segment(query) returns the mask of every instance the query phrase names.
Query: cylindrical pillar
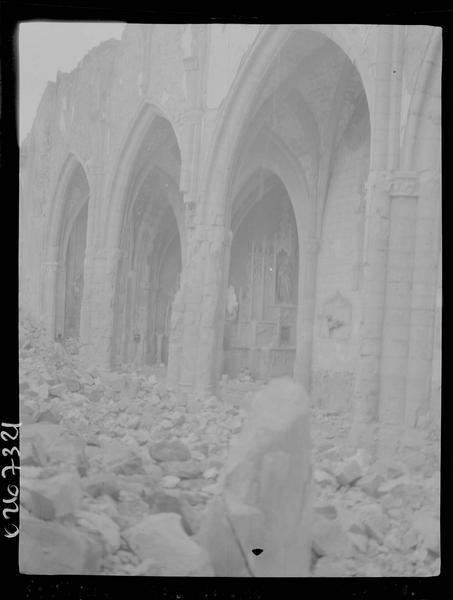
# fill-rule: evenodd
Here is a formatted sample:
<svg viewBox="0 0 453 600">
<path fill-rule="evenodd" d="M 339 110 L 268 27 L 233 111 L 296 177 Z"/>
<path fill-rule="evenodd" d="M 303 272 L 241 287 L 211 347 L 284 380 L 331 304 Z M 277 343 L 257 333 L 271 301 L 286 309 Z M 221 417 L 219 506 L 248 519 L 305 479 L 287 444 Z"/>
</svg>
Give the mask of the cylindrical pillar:
<svg viewBox="0 0 453 600">
<path fill-rule="evenodd" d="M 416 173 L 404 173 L 398 172 L 392 176 L 389 187 L 390 205 L 390 229 L 388 253 L 384 321 L 383 319 L 379 414 L 380 428 L 380 443 L 382 452 L 393 453 L 398 442 L 400 428 L 404 425 L 405 415 L 407 365 L 409 350 L 409 339 L 411 324 L 411 305 L 418 190 Z"/>
<path fill-rule="evenodd" d="M 206 260 L 204 272 L 203 298 L 200 310 L 200 332 L 196 368 L 196 390 L 202 393 L 211 391 L 215 388 L 220 376 L 219 369 L 220 364 L 219 357 L 222 346 L 221 342 L 223 333 L 225 310 L 225 302 L 228 266 L 232 237 L 232 231 L 222 226 L 212 227 L 208 235 Z"/>
<path fill-rule="evenodd" d="M 207 251 L 207 241 L 200 235 L 189 236 L 186 265 L 181 278 L 181 284 L 183 292 L 184 303 L 183 326 L 182 345 L 179 382 L 182 389 L 192 390 L 195 383 L 197 360 L 200 315 L 203 289 L 203 270 L 205 258 Z"/>
<path fill-rule="evenodd" d="M 375 172 L 370 174 L 367 186 L 367 208 L 365 238 L 366 255 L 363 265 L 363 276 L 359 355 L 355 382 L 353 411 L 354 421 L 352 433 L 353 442 L 368 444 L 369 425 L 377 419 L 380 387 L 381 338 L 385 304 L 385 286 L 387 262 L 387 248 L 389 232 L 389 199 L 386 172 Z"/>
<path fill-rule="evenodd" d="M 380 393 L 380 379 L 382 332 L 384 319 L 387 259 L 387 249 L 390 222 L 388 184 L 388 171 L 397 167 L 398 159 L 402 71 L 401 73 L 404 38 L 402 29 L 391 26 L 381 26 L 378 31 L 375 71 L 375 89 L 370 112 L 371 120 L 370 172 L 367 184 L 362 285 L 361 298 L 360 344 L 353 400 L 353 426 L 351 432 L 351 442 L 357 445 L 374 446 L 373 439 L 374 424 L 377 418 Z"/>
<path fill-rule="evenodd" d="M 56 323 L 57 289 L 58 272 L 60 264 L 56 261 L 46 262 L 43 265 L 44 270 L 43 277 L 44 282 L 43 289 L 42 307 L 41 314 L 44 315 L 46 330 L 48 337 L 53 340 L 55 336 Z"/>
<path fill-rule="evenodd" d="M 423 424 L 423 419 L 428 413 L 430 409 L 431 379 L 433 355 L 433 343 L 435 319 L 437 278 L 440 267 L 439 263 L 441 236 L 440 175 L 436 174 L 420 184 L 420 196 L 418 202 L 418 207 L 412 288 L 412 302 L 408 309 L 411 323 L 407 371 L 406 402 L 405 422 L 407 426 L 412 427 Z"/>
<path fill-rule="evenodd" d="M 297 324 L 297 344 L 293 375 L 295 380 L 303 384 L 306 390 L 311 390 L 311 366 L 315 316 L 316 294 L 316 281 L 317 259 L 320 248 L 320 242 L 318 238 L 311 237 L 305 240 L 301 240 L 301 248 L 299 262 L 300 267 Z"/>
<path fill-rule="evenodd" d="M 90 343 L 81 347 L 81 360 L 88 365 L 109 368 L 111 360 L 111 348 L 113 328 L 113 311 L 116 271 L 120 252 L 120 248 L 106 248 L 97 252 L 93 257 L 92 298 L 90 308 L 92 313 Z"/>
</svg>

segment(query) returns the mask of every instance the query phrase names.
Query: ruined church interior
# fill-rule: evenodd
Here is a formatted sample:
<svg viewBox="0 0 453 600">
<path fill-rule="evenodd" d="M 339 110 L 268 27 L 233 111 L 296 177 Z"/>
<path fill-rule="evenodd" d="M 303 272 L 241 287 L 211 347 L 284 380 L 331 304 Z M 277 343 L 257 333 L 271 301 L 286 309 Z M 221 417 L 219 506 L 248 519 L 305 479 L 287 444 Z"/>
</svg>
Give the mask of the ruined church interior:
<svg viewBox="0 0 453 600">
<path fill-rule="evenodd" d="M 440 113 L 441 37 L 438 27 L 402 25 L 274 25 L 212 24 L 126 24 L 117 38 L 106 39 L 86 53 L 71 72 L 59 72 L 46 85 L 29 133 L 21 140 L 19 186 L 19 390 L 21 429 L 20 570 L 28 574 L 226 577 L 432 577 L 440 571 L 440 390 L 442 291 Z"/>
</svg>

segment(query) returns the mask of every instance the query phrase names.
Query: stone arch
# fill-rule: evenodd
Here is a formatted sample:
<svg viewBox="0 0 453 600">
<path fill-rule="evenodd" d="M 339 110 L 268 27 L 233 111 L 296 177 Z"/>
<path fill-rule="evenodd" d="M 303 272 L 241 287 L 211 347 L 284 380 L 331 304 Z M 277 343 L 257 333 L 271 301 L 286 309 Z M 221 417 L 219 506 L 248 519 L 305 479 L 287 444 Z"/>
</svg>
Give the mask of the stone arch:
<svg viewBox="0 0 453 600">
<path fill-rule="evenodd" d="M 297 343 L 297 310 L 299 291 L 299 262 L 303 254 L 299 250 L 298 228 L 294 208 L 294 202 L 282 178 L 269 168 L 256 168 L 242 187 L 235 202 L 232 221 L 232 238 L 224 337 L 224 372 L 236 377 L 240 367 L 247 366 L 255 377 L 262 377 L 293 374 Z"/>
<path fill-rule="evenodd" d="M 48 262 L 52 262 L 57 261 L 59 238 L 61 231 L 61 225 L 65 208 L 65 196 L 71 178 L 75 170 L 81 168 L 90 189 L 91 187 L 89 177 L 83 161 L 79 155 L 72 149 L 61 166 L 59 176 L 56 182 L 48 228 L 47 240 L 48 238 L 46 258 Z"/>
<path fill-rule="evenodd" d="M 311 196 L 307 180 L 300 166 L 282 142 L 267 131 L 261 131 L 256 138 L 256 147 L 261 150 L 255 154 L 249 153 L 254 159 L 247 162 L 247 168 L 242 170 L 235 198 L 239 198 L 243 189 L 252 178 L 259 172 L 266 172 L 274 175 L 281 181 L 288 195 L 294 215 L 296 224 L 298 244 L 298 293 L 299 303 L 302 309 L 297 311 L 297 321 L 296 325 L 297 337 L 301 342 L 296 344 L 296 354 L 294 368 L 295 375 L 300 378 L 307 378 L 310 366 L 312 332 L 307 325 L 313 317 L 315 288 L 314 283 L 316 254 L 312 252 L 316 233 L 317 207 Z M 229 222 L 235 227 L 233 214 L 229 214 Z M 232 206 L 238 205 L 236 201 Z"/>
<path fill-rule="evenodd" d="M 442 31 L 437 27 L 430 32 L 427 48 L 415 80 L 403 139 L 400 166 L 403 174 L 416 175 L 417 184 L 412 187 L 413 198 L 410 207 L 411 213 L 407 220 L 414 223 L 411 272 L 411 297 L 408 303 L 409 325 L 407 329 L 408 343 L 408 354 L 405 365 L 406 378 L 403 399 L 399 404 L 400 411 L 398 415 L 408 426 L 419 426 L 431 418 L 436 423 L 439 416 L 436 393 L 432 387 L 433 379 L 433 368 L 440 354 L 440 344 L 436 330 L 441 314 L 441 295 L 439 291 L 442 269 L 441 263 L 442 231 L 441 140 L 441 101 Z M 420 314 L 430 315 L 421 324 Z M 420 353 L 420 348 L 430 348 L 425 354 Z M 387 409 L 385 405 L 380 415 Z"/>
<path fill-rule="evenodd" d="M 363 57 L 363 44 L 357 39 L 354 45 L 347 42 L 350 33 L 347 26 L 337 25 L 286 25 L 276 26 L 266 26 L 255 42 L 247 58 L 237 74 L 226 100 L 218 125 L 213 137 L 211 166 L 207 171 L 208 175 L 206 186 L 208 197 L 217 199 L 221 203 L 226 201 L 228 183 L 227 179 L 246 120 L 251 111 L 259 86 L 273 63 L 276 55 L 294 31 L 310 31 L 317 32 L 335 43 L 356 67 L 362 80 L 369 107 L 372 96 L 372 82 L 368 73 L 368 66 Z"/>
<path fill-rule="evenodd" d="M 78 338 L 80 333 L 80 324 L 82 305 L 88 213 L 88 206 L 90 194 L 90 187 L 86 172 L 80 160 L 72 153 L 65 162 L 57 185 L 49 231 L 47 251 L 47 280 L 46 285 L 48 296 L 46 302 L 49 312 L 49 332 L 51 336 Z"/>
<path fill-rule="evenodd" d="M 319 193 L 318 169 L 319 158 L 326 149 L 330 153 L 334 152 L 337 133 L 337 123 L 344 120 L 344 115 L 334 112 L 334 101 L 339 98 L 346 104 L 345 87 L 340 85 L 342 75 L 352 80 L 357 75 L 368 103 L 372 85 L 366 70 L 368 66 L 361 55 L 363 43 L 357 38 L 356 43 L 348 45 L 342 35 L 349 29 L 336 26 L 290 26 L 266 27 L 254 44 L 235 79 L 226 100 L 213 138 L 212 157 L 206 181 L 205 195 L 211 200 L 204 217 L 209 227 L 223 223 L 228 230 L 231 220 L 231 204 L 236 187 L 235 182 L 242 165 L 253 162 L 249 152 L 241 151 L 244 144 L 250 147 L 253 127 L 248 124 L 254 120 L 260 107 L 283 84 L 290 93 L 290 113 L 304 117 L 297 124 L 300 129 L 299 140 L 308 144 L 308 148 L 298 148 L 272 134 L 266 124 L 258 127 L 262 138 L 267 140 L 267 160 L 262 154 L 259 166 L 278 171 L 287 188 L 287 179 L 298 182 L 290 196 L 298 225 L 299 251 L 305 258 L 299 264 L 299 299 L 304 298 L 303 311 L 299 311 L 297 333 L 299 341 L 294 375 L 308 386 L 310 381 L 312 346 L 316 288 L 316 275 L 322 208 L 326 194 L 325 190 Z M 315 90 L 308 85 L 310 75 L 316 87 L 316 60 L 330 62 L 326 77 L 334 76 L 331 80 L 331 94 L 327 108 L 335 119 L 324 119 L 333 131 L 330 136 L 319 128 L 325 124 L 321 114 L 322 102 L 317 102 Z M 212 342 L 221 353 L 221 332 L 216 332 L 217 340 Z M 293 73 L 297 73 L 297 86 L 286 85 Z M 281 74 L 277 72 L 281 55 L 286 62 Z M 307 96 L 308 105 L 299 92 L 299 84 Z M 329 163 L 323 173 L 327 180 Z M 251 164 L 251 171 L 258 166 Z M 362 83 L 367 75 L 367 84 Z"/>
<path fill-rule="evenodd" d="M 440 139 L 441 103 L 440 93 L 441 87 L 441 66 L 442 34 L 439 29 L 434 28 L 430 37 L 426 53 L 423 59 L 415 84 L 408 114 L 407 124 L 402 146 L 401 169 L 409 170 L 427 169 L 428 165 L 432 165 L 433 170 L 439 169 L 441 143 Z"/>
<path fill-rule="evenodd" d="M 120 363 L 150 364 L 157 362 L 166 362 L 168 353 L 169 324 L 173 297 L 179 286 L 179 274 L 185 259 L 186 236 L 184 218 L 184 207 L 179 187 L 181 156 L 175 132 L 169 121 L 146 106 L 130 137 L 129 147 L 125 149 L 118 182 L 120 186 L 116 193 L 113 210 L 116 214 L 109 224 L 109 243 L 119 250 L 119 260 L 115 273 L 113 309 L 114 315 L 111 354 L 111 363 L 117 367 Z M 170 273 L 165 282 L 166 289 L 161 289 L 159 275 L 163 264 Z M 167 241 L 178 238 L 172 260 L 168 256 Z M 164 297 L 166 306 L 160 310 Z"/>
<path fill-rule="evenodd" d="M 245 168 L 241 170 L 241 175 L 232 191 L 232 198 L 238 198 L 241 190 L 258 170 L 271 172 L 280 178 L 287 189 L 301 234 L 309 235 L 307 213 L 311 210 L 311 218 L 315 218 L 314 208 L 310 203 L 308 184 L 304 174 L 285 146 L 268 131 L 262 131 L 255 140 L 255 147 L 259 149 L 248 162 Z M 232 224 L 234 202 L 228 203 L 227 222 Z"/>
<path fill-rule="evenodd" d="M 118 247 L 121 234 L 121 230 L 124 214 L 124 204 L 127 193 L 127 188 L 130 183 L 130 175 L 144 139 L 158 119 L 163 120 L 168 124 L 176 140 L 179 156 L 179 160 L 181 164 L 181 145 L 177 132 L 163 109 L 155 103 L 143 102 L 131 120 L 131 124 L 121 145 L 121 149 L 115 162 L 116 166 L 108 190 L 109 205 L 107 213 L 107 226 L 103 229 L 105 233 L 104 241 L 107 247 L 112 248 Z M 176 183 L 179 189 L 179 177 Z"/>
</svg>

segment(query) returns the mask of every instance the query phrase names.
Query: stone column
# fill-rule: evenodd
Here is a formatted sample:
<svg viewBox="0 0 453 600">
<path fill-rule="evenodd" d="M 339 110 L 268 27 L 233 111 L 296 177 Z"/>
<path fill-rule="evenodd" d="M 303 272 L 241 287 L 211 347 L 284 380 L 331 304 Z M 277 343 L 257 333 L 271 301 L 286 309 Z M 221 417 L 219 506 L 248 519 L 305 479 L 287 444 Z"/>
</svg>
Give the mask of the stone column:
<svg viewBox="0 0 453 600">
<path fill-rule="evenodd" d="M 93 273 L 91 286 L 92 298 L 90 305 L 90 339 L 82 348 L 81 359 L 88 366 L 95 366 L 103 368 L 109 368 L 111 359 L 111 348 L 113 328 L 113 308 L 117 265 L 121 249 L 115 247 L 98 250 L 93 257 Z"/>
<path fill-rule="evenodd" d="M 390 227 L 388 186 L 386 172 L 371 172 L 367 185 L 366 200 L 367 208 L 365 220 L 365 234 L 361 304 L 360 341 L 353 402 L 353 425 L 351 433 L 352 444 L 370 446 L 373 440 L 374 424 L 377 418 L 380 387 L 380 373 L 381 339 L 384 316 L 385 300 L 385 286 L 387 262 L 387 246 Z"/>
<path fill-rule="evenodd" d="M 84 346 L 91 344 L 91 330 L 92 324 L 91 319 L 92 313 L 92 305 L 96 300 L 95 295 L 92 289 L 92 283 L 94 268 L 95 245 L 96 215 L 98 208 L 99 201 L 98 196 L 101 184 L 100 180 L 104 173 L 98 169 L 91 175 L 90 196 L 88 200 L 88 210 L 85 254 L 84 265 L 84 276 L 83 293 L 80 318 L 80 356 L 84 355 Z"/>
<path fill-rule="evenodd" d="M 184 299 L 182 290 L 180 288 L 176 293 L 172 306 L 171 321 L 171 329 L 169 343 L 169 351 L 167 371 L 167 383 L 174 387 L 180 382 L 182 356 L 183 352 L 184 318 Z"/>
<path fill-rule="evenodd" d="M 367 184 L 365 224 L 362 265 L 363 269 L 361 300 L 360 343 L 353 398 L 353 425 L 350 438 L 353 445 L 363 445 L 373 449 L 375 424 L 377 418 L 380 389 L 380 365 L 383 323 L 384 319 L 387 258 L 387 250 L 390 222 L 388 184 L 388 174 L 390 170 L 397 168 L 399 157 L 399 143 L 401 88 L 402 75 L 401 70 L 404 39 L 402 27 L 380 26 L 377 39 L 375 70 L 375 88 L 370 108 L 372 131 L 370 153 L 370 172 Z"/>
<path fill-rule="evenodd" d="M 381 454 L 393 454 L 400 437 L 400 433 L 405 420 L 406 382 L 411 322 L 411 313 L 412 279 L 414 264 L 415 232 L 417 210 L 418 188 L 417 174 L 412 172 L 397 172 L 391 176 L 389 185 L 390 207 L 390 226 L 388 252 L 385 304 L 385 313 L 383 321 L 379 411 L 380 431 L 379 441 Z"/>
<path fill-rule="evenodd" d="M 53 340 L 55 336 L 56 318 L 56 296 L 57 292 L 56 288 L 58 278 L 59 262 L 55 261 L 43 263 L 43 288 L 41 313 L 44 317 L 46 329 L 49 339 Z"/>
<path fill-rule="evenodd" d="M 297 318 L 297 345 L 294 369 L 294 379 L 304 385 L 305 389 L 311 390 L 311 365 L 313 350 L 313 342 L 315 315 L 316 297 L 316 282 L 317 260 L 320 248 L 320 240 L 316 237 L 309 237 L 301 247 L 299 262 L 300 266 L 299 281 L 298 313 Z"/>
<path fill-rule="evenodd" d="M 187 257 L 185 268 L 181 276 L 182 297 L 180 300 L 183 304 L 183 325 L 182 346 L 180 355 L 179 376 L 179 382 L 181 387 L 186 390 L 192 390 L 195 382 L 199 331 L 199 325 L 203 286 L 203 267 L 206 253 L 207 243 L 199 234 L 190 236 L 188 240 Z M 171 369 L 176 368 L 172 365 Z"/>
<path fill-rule="evenodd" d="M 436 311 L 436 296 L 441 254 L 441 185 L 439 173 L 431 173 L 420 181 L 417 218 L 415 238 L 411 304 L 408 308 L 410 319 L 410 327 L 407 371 L 405 425 L 409 427 L 424 425 L 424 419 L 429 416 L 433 351 Z"/>
<path fill-rule="evenodd" d="M 435 307 L 434 329 L 432 351 L 431 380 L 430 392 L 429 415 L 430 421 L 440 429 L 441 411 L 441 380 L 442 358 L 442 255 L 441 248 L 439 248 L 437 268 L 437 277 Z M 411 357 L 410 359 L 408 373 L 408 396 L 409 394 L 409 387 L 413 381 L 411 366 Z"/>
<path fill-rule="evenodd" d="M 232 239 L 232 231 L 222 226 L 215 226 L 209 231 L 206 242 L 206 260 L 204 270 L 203 295 L 202 303 L 200 307 L 200 334 L 198 346 L 196 368 L 196 388 L 199 393 L 208 393 L 214 390 L 219 380 L 222 355 L 226 289 L 230 250 Z"/>
</svg>

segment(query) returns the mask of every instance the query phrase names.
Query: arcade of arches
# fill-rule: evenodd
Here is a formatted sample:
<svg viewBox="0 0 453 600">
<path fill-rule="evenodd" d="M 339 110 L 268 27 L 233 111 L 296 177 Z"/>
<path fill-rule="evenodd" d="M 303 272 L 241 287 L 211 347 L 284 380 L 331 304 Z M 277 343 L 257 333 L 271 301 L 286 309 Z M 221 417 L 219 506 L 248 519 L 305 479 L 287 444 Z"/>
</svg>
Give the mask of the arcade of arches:
<svg viewBox="0 0 453 600">
<path fill-rule="evenodd" d="M 21 304 L 34 315 L 45 316 L 49 337 L 80 338 L 82 359 L 101 368 L 166 364 L 172 385 L 200 394 L 214 392 L 224 373 L 235 378 L 244 366 L 258 379 L 287 374 L 305 383 L 315 402 L 341 410 L 353 409 L 355 420 L 364 426 L 379 420 L 390 425 L 414 427 L 440 414 L 440 336 L 433 331 L 440 321 L 440 37 L 434 28 L 321 25 L 129 25 L 121 41 L 102 44 L 73 73 L 63 74 L 46 90 L 32 130 L 21 150 Z"/>
</svg>

